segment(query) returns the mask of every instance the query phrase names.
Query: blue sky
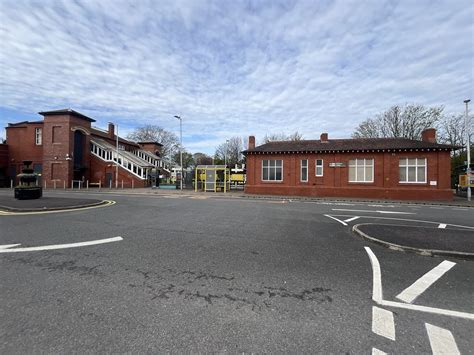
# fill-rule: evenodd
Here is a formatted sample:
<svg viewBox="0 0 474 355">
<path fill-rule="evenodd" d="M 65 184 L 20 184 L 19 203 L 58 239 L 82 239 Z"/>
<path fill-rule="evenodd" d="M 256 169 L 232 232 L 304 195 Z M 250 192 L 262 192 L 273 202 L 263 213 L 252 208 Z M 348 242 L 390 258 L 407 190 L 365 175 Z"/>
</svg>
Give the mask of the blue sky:
<svg viewBox="0 0 474 355">
<path fill-rule="evenodd" d="M 384 1 L 319 1 L 141 0 L 135 1 L 107 0 L 0 0 L 0 125 L 4 127 L 9 122 L 40 119 L 38 111 L 70 107 L 96 119 L 96 127 L 105 128 L 108 121 L 118 122 L 122 135 L 142 124 L 153 123 L 179 134 L 179 122 L 172 117 L 177 113 L 183 117 L 183 142 L 188 151 L 213 153 L 216 146 L 232 136 L 257 135 L 257 141 L 266 134 L 299 131 L 307 139 L 318 138 L 321 132 L 329 132 L 330 137 L 348 138 L 359 122 L 395 104 L 418 103 L 429 105 L 444 105 L 447 113 L 462 112 L 464 98 L 474 98 L 473 64 L 474 52 L 474 6 L 471 1 L 450 0 Z"/>
</svg>

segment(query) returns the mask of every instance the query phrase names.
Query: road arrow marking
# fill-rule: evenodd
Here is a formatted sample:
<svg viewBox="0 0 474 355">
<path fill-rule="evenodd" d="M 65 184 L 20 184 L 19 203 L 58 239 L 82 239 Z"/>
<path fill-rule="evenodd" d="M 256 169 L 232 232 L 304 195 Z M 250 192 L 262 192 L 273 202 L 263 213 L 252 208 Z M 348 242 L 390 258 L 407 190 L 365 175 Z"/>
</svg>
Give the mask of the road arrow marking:
<svg viewBox="0 0 474 355">
<path fill-rule="evenodd" d="M 91 241 L 74 243 L 63 244 L 42 246 L 36 247 L 32 247 L 16 248 L 10 249 L 13 247 L 21 244 L 0 245 L 0 253 L 10 253 L 21 252 L 38 251 L 51 250 L 71 248 L 87 246 L 114 242 L 118 241 L 122 241 L 124 239 L 119 236 L 117 237 L 109 238 Z"/>
<path fill-rule="evenodd" d="M 425 325 L 428 335 L 433 355 L 449 354 L 453 355 L 460 354 L 460 353 L 453 335 L 449 330 L 439 327 L 433 325 L 425 322 Z"/>
<path fill-rule="evenodd" d="M 363 210 L 345 209 L 334 209 L 334 208 L 331 210 L 335 211 L 339 211 L 358 212 L 374 213 L 387 214 L 403 214 L 410 215 L 415 214 L 417 213 L 407 212 L 392 211 L 370 210 Z"/>
<path fill-rule="evenodd" d="M 445 260 L 437 266 L 425 274 L 416 281 L 410 286 L 395 297 L 407 303 L 412 303 L 416 298 L 424 292 L 435 282 L 454 266 L 456 263 Z"/>
</svg>

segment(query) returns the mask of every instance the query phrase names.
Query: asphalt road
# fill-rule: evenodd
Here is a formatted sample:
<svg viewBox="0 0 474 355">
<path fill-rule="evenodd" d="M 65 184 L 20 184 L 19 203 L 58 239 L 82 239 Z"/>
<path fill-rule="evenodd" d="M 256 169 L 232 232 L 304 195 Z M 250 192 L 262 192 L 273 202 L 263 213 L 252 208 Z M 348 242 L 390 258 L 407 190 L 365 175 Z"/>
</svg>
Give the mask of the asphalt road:
<svg viewBox="0 0 474 355">
<path fill-rule="evenodd" d="M 473 209 L 452 207 L 243 199 L 202 196 L 156 195 L 82 194 L 83 198 L 115 200 L 115 205 L 85 210 L 57 213 L 0 216 L 0 245 L 22 244 L 10 249 L 84 242 L 121 236 L 123 240 L 102 244 L 62 249 L 0 253 L 0 353 L 140 352 L 232 352 L 339 353 L 370 354 L 374 348 L 387 353 L 431 353 L 433 345 L 454 346 L 444 331 L 448 331 L 461 354 L 473 353 L 474 315 L 474 261 L 450 258 L 435 258 L 394 251 L 366 241 L 352 233 L 351 226 L 357 223 L 384 223 L 419 226 L 445 224 L 447 228 L 474 227 Z M 450 268 L 412 302 L 402 302 L 396 296 L 447 259 Z M 369 247 L 380 263 L 384 299 L 395 303 L 389 306 L 373 302 L 373 266 L 365 247 Z M 442 330 L 441 334 L 427 330 L 430 324 Z"/>
</svg>

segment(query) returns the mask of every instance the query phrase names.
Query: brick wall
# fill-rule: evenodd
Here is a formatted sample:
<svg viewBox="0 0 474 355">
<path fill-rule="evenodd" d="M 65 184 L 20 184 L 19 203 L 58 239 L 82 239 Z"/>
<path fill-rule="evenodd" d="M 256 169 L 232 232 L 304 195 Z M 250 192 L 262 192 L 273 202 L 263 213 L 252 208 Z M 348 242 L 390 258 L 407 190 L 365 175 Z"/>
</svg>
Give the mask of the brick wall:
<svg viewBox="0 0 474 355">
<path fill-rule="evenodd" d="M 244 192 L 254 194 L 267 194 L 330 197 L 348 197 L 393 199 L 451 200 L 453 195 L 450 186 L 450 155 L 448 151 L 438 152 L 407 152 L 385 153 L 360 153 L 310 154 L 275 154 L 247 155 L 247 182 Z M 399 183 L 399 158 L 427 158 L 427 183 Z M 349 183 L 349 171 L 348 164 L 350 159 L 361 158 L 374 159 L 374 181 L 370 183 Z M 283 159 L 283 182 L 272 182 L 262 181 L 262 163 L 263 159 Z M 308 182 L 300 182 L 300 163 L 301 159 L 308 159 Z M 316 177 L 315 170 L 316 159 L 324 159 L 324 172 L 323 177 Z M 329 167 L 330 163 L 345 163 L 345 167 Z"/>
<path fill-rule="evenodd" d="M 92 172 L 89 181 L 91 183 L 101 183 L 101 186 L 105 187 L 109 187 L 106 183 L 107 174 L 111 174 L 112 180 L 112 187 L 116 186 L 115 178 L 116 176 L 116 167 L 114 163 L 109 162 L 105 162 L 93 155 L 91 155 L 90 162 L 90 171 Z M 119 166 L 118 173 L 118 182 L 119 180 L 118 186 L 121 187 L 123 182 L 124 188 L 137 187 L 147 187 L 147 181 L 140 179 Z"/>
</svg>

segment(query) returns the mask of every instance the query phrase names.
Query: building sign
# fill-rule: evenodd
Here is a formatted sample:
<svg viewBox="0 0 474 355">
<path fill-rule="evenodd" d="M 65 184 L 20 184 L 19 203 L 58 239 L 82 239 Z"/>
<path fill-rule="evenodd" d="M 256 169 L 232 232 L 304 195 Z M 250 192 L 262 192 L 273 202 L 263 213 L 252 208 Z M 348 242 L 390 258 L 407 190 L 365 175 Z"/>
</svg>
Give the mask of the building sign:
<svg viewBox="0 0 474 355">
<path fill-rule="evenodd" d="M 346 163 L 338 162 L 331 162 L 333 163 L 329 163 L 329 167 L 346 167 Z"/>
</svg>

